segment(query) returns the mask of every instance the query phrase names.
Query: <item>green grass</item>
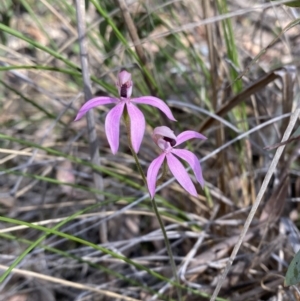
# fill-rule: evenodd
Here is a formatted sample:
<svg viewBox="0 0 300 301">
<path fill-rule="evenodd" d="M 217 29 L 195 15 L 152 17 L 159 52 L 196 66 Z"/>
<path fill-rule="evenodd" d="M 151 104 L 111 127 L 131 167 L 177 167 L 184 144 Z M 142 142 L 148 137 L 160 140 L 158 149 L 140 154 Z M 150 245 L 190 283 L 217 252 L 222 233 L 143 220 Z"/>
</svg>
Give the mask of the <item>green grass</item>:
<svg viewBox="0 0 300 301">
<path fill-rule="evenodd" d="M 181 278 L 179 284 L 172 276 L 167 250 L 145 186 L 128 146 L 124 122 L 120 128 L 120 149 L 115 156 L 110 153 L 105 133 L 105 117 L 111 106 L 104 106 L 94 110 L 95 128 L 99 144 L 100 164 L 93 164 L 90 159 L 90 146 L 85 119 L 73 123 L 74 117 L 84 99 L 84 83 L 80 57 L 77 27 L 76 6 L 70 1 L 5 0 L 0 5 L 0 160 L 0 221 L 1 263 L 9 267 L 0 277 L 4 299 L 21 292 L 28 279 L 11 277 L 14 268 L 37 270 L 40 259 L 47 264 L 49 274 L 63 280 L 66 270 L 52 259 L 70 262 L 70 270 L 81 269 L 70 281 L 95 286 L 140 300 L 152 299 L 178 300 L 176 288 L 180 289 L 183 301 L 210 299 L 227 260 L 236 243 L 233 238 L 239 235 L 274 154 L 262 148 L 279 142 L 283 134 L 280 125 L 260 127 L 265 121 L 281 115 L 286 88 L 298 91 L 298 86 L 287 87 L 279 80 L 254 90 L 250 98 L 246 98 L 222 116 L 242 133 L 257 128 L 246 140 L 238 141 L 202 163 L 203 174 L 207 185 L 203 191 L 197 183 L 198 198 L 189 196 L 176 181 L 168 183 L 156 194 L 157 207 L 170 237 L 171 249 Z M 162 125 L 170 126 L 176 135 L 185 130 L 197 130 L 207 117 L 201 112 L 190 108 L 199 108 L 215 113 L 234 95 L 239 95 L 251 84 L 278 65 L 280 74 L 285 74 L 284 66 L 297 62 L 296 26 L 299 22 L 287 7 L 262 8 L 246 13 L 237 1 L 218 0 L 208 2 L 208 11 L 204 12 L 204 1 L 140 1 L 129 4 L 127 8 L 138 35 L 145 62 L 137 52 L 128 23 L 120 11 L 119 2 L 86 0 L 86 39 L 88 47 L 88 67 L 93 93 L 104 93 L 113 97 L 119 96 L 115 85 L 119 70 L 125 67 L 132 75 L 134 97 L 153 94 L 163 100 L 179 100 L 182 105 L 171 110 L 178 122 L 170 122 L 154 107 L 140 106 L 147 122 L 145 136 L 137 157 L 145 174 L 150 163 L 160 152 L 151 138 L 153 128 Z M 264 250 L 261 246 L 271 246 L 279 234 L 278 225 L 280 214 L 265 236 L 260 234 L 245 243 L 232 264 L 235 269 L 242 258 L 254 263 L 240 273 L 227 275 L 227 288 L 220 291 L 218 300 L 230 300 L 236 296 L 250 300 L 254 292 L 259 289 L 259 299 L 277 295 L 277 286 L 272 294 L 261 289 L 261 280 L 272 273 L 283 277 L 285 273 L 269 254 L 260 257 Z M 215 123 L 204 131 L 206 142 L 190 141 L 179 146 L 195 153 L 199 160 L 232 140 L 238 135 L 224 125 Z M 292 163 L 297 161 L 297 142 L 293 141 L 287 147 L 273 182 L 265 193 L 265 202 L 257 212 L 255 225 L 268 206 L 273 187 L 282 185 L 280 174 L 289 174 L 289 188 L 297 182 Z M 68 161 L 75 180 L 57 178 L 57 171 L 62 161 Z M 61 292 L 65 288 L 61 285 L 51 288 L 53 300 L 74 300 Z M 114 214 L 91 221 L 82 214 L 89 212 L 103 212 L 113 211 Z M 292 258 L 288 243 L 283 249 L 273 245 L 275 255 L 282 251 L 287 262 Z M 22 225 L 26 228 L 6 234 L 1 232 L 13 225 Z M 62 220 L 46 227 L 34 223 L 56 218 Z M 101 176 L 104 188 L 98 189 L 93 176 L 94 172 Z M 283 200 L 298 198 L 293 189 L 288 190 Z M 83 208 L 80 204 L 87 199 L 95 199 L 94 205 Z M 212 70 L 210 51 L 213 47 L 216 70 Z M 25 148 L 32 156 L 24 156 L 17 152 Z M 102 241 L 103 224 L 109 240 Z M 63 192 L 61 186 L 69 186 L 73 192 Z M 138 214 L 125 214 L 132 206 Z M 259 3 L 244 4 L 250 9 Z M 213 45 L 209 43 L 209 33 L 213 36 Z M 102 203 L 96 202 L 98 196 L 104 198 Z M 32 281 L 33 294 L 38 288 Z M 271 25 L 280 24 L 276 32 Z M 4 259 L 12 253 L 14 260 Z M 40 250 L 39 258 L 34 257 L 35 252 Z M 41 205 L 53 204 L 52 209 Z M 166 182 L 173 174 L 167 173 Z M 231 17 L 226 17 L 228 13 L 236 13 Z M 22 207 L 33 209 L 25 212 Z M 205 28 L 204 23 L 214 25 Z M 181 270 L 187 261 L 186 270 Z M 297 103 L 296 98 L 289 103 Z"/>
</svg>

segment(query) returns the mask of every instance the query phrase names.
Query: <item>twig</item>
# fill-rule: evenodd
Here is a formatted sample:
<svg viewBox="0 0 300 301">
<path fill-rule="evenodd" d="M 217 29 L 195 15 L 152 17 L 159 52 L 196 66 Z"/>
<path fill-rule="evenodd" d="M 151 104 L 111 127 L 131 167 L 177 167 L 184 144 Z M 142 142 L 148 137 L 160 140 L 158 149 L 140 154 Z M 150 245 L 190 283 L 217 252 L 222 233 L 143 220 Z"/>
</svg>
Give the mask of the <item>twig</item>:
<svg viewBox="0 0 300 301">
<path fill-rule="evenodd" d="M 241 233 L 238 241 L 234 248 L 218 283 L 210 300 L 210 301 L 214 301 L 218 295 L 220 290 L 232 264 L 237 254 L 250 225 L 260 203 L 266 190 L 270 180 L 274 172 L 276 167 L 286 145 L 283 145 L 278 148 L 272 161 L 268 171 L 263 182 L 254 204 L 248 216 L 243 229 Z M 282 142 L 287 140 L 290 136 L 294 127 L 294 126 L 298 119 L 300 112 L 300 108 L 297 108 L 291 116 L 291 118 L 283 137 Z"/>
<path fill-rule="evenodd" d="M 92 93 L 88 65 L 87 39 L 85 37 L 86 32 L 85 15 L 85 0 L 76 0 L 77 22 L 78 37 L 79 41 L 80 49 L 80 58 L 81 62 L 82 74 L 84 85 L 84 90 L 85 102 L 92 98 Z M 88 133 L 90 146 L 90 150 L 91 162 L 96 165 L 100 165 L 99 144 L 97 139 L 97 135 L 95 125 L 94 115 L 91 110 L 86 113 Z M 103 189 L 103 180 L 101 175 L 97 172 L 93 172 L 93 178 L 96 189 L 102 191 Z M 107 230 L 106 223 L 101 223 L 101 238 L 102 242 L 107 242 Z M 104 201 L 103 196 L 96 194 L 96 200 L 99 202 Z M 101 209 L 105 212 L 105 207 Z"/>
<path fill-rule="evenodd" d="M 71 287 L 80 290 L 84 290 L 96 293 L 99 295 L 105 296 L 119 300 L 136 301 L 140 301 L 140 300 L 126 296 L 110 291 L 107 289 L 103 290 L 96 287 L 93 287 L 90 285 L 83 284 L 70 281 L 55 277 L 27 270 L 25 270 L 14 268 L 12 272 L 15 274 L 36 279 L 38 279 L 52 283 L 56 283 L 64 287 Z M 0 264 L 0 270 L 6 270 L 10 267 Z"/>
</svg>

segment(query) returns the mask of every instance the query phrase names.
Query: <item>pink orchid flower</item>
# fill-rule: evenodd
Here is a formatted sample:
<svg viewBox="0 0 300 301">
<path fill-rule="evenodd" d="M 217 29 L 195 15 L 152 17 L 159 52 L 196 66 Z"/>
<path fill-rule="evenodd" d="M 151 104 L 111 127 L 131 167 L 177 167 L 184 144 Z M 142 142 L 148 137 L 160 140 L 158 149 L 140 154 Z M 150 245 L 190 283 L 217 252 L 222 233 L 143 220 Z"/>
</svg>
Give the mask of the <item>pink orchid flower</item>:
<svg viewBox="0 0 300 301">
<path fill-rule="evenodd" d="M 182 159 L 188 163 L 192 169 L 198 181 L 203 188 L 204 182 L 201 168 L 198 158 L 191 152 L 184 149 L 175 149 L 173 148 L 188 140 L 195 138 L 206 140 L 207 138 L 201 134 L 194 131 L 184 131 L 176 137 L 173 131 L 169 128 L 165 126 L 155 127 L 152 137 L 154 141 L 162 151 L 162 152 L 150 165 L 147 172 L 147 183 L 151 198 L 153 198 L 155 194 L 155 189 L 158 172 L 165 159 L 167 160 L 167 164 L 173 175 L 184 189 L 192 195 L 197 196 L 196 189 L 183 165 L 176 157 L 176 156 Z"/>
<path fill-rule="evenodd" d="M 107 97 L 102 96 L 94 98 L 86 102 L 80 109 L 75 119 L 75 121 L 79 120 L 85 113 L 96 106 L 108 104 L 112 103 L 117 104 L 109 112 L 106 117 L 105 124 L 105 130 L 112 153 L 114 154 L 118 151 L 119 143 L 119 130 L 121 117 L 124 111 L 125 105 L 130 119 L 130 132 L 132 145 L 135 152 L 138 153 L 143 137 L 145 130 L 145 119 L 143 113 L 133 104 L 135 103 L 151 105 L 160 109 L 170 120 L 176 121 L 170 109 L 161 99 L 151 96 L 144 96 L 136 98 L 131 98 L 133 83 L 131 79 L 131 74 L 124 70 L 118 74 L 118 79 L 117 86 L 119 94 L 119 98 Z"/>
</svg>

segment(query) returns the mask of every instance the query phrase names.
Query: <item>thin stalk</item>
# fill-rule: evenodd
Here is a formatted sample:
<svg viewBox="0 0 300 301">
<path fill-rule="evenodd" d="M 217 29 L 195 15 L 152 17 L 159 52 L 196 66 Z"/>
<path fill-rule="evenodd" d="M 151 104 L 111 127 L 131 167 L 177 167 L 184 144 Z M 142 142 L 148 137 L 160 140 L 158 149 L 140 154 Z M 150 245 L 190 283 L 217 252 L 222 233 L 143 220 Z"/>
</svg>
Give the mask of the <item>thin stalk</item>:
<svg viewBox="0 0 300 301">
<path fill-rule="evenodd" d="M 170 260 L 173 275 L 176 283 L 180 284 L 179 278 L 177 274 L 176 264 L 175 263 L 170 244 L 167 235 L 164 225 L 159 213 L 155 200 L 154 196 L 153 198 L 150 198 L 155 214 L 157 218 L 164 237 L 164 239 Z M 145 185 L 148 188 L 146 177 L 144 173 L 140 163 L 138 157 L 133 148 L 132 145 L 130 130 L 130 122 L 127 110 L 125 107 L 124 113 L 124 117 L 127 134 L 129 145 L 129 147 L 133 156 L 137 167 Z M 181 295 L 181 291 L 179 287 L 176 287 L 177 292 L 179 301 L 182 300 Z"/>
<path fill-rule="evenodd" d="M 85 101 L 91 100 L 92 96 L 92 91 L 89 72 L 88 65 L 88 48 L 86 36 L 85 6 L 85 2 L 82 0 L 76 0 L 77 24 L 78 36 L 79 40 L 80 52 L 80 57 L 82 70 L 82 74 L 84 86 L 84 95 Z M 97 137 L 94 114 L 91 110 L 86 113 L 90 150 L 91 162 L 96 165 L 101 165 L 101 160 L 99 152 L 100 147 L 99 145 L 99 141 Z M 97 172 L 93 172 L 93 178 L 96 189 L 102 192 L 104 187 L 102 175 Z M 107 242 L 107 227 L 106 223 L 102 223 L 100 231 L 101 235 L 100 234 L 102 243 Z M 95 194 L 96 202 L 103 202 L 104 200 L 103 195 L 99 194 Z M 104 206 L 101 211 L 105 212 L 106 208 Z"/>
</svg>

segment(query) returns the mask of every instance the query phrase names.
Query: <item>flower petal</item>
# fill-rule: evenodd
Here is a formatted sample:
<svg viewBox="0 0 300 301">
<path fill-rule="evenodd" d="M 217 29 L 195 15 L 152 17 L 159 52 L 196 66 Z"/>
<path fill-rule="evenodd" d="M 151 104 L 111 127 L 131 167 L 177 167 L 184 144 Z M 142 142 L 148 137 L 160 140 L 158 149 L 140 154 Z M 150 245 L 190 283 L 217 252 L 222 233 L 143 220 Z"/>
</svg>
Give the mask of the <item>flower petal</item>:
<svg viewBox="0 0 300 301">
<path fill-rule="evenodd" d="M 196 138 L 204 140 L 208 139 L 203 135 L 195 131 L 184 131 L 177 136 L 176 141 L 177 142 L 175 146 L 177 146 L 186 141 L 191 139 Z"/>
<path fill-rule="evenodd" d="M 151 198 L 153 198 L 155 194 L 155 189 L 157 177 L 159 170 L 165 158 L 166 154 L 164 153 L 161 154 L 161 155 L 152 161 L 148 169 L 147 174 L 147 180 L 148 188 Z"/>
<path fill-rule="evenodd" d="M 120 121 L 124 108 L 125 103 L 121 102 L 109 111 L 106 117 L 105 122 L 105 130 L 107 138 L 108 141 L 112 152 L 114 155 L 118 151 L 119 143 L 119 135 Z"/>
<path fill-rule="evenodd" d="M 130 123 L 131 139 L 132 145 L 135 152 L 138 153 L 144 134 L 145 130 L 145 119 L 143 113 L 134 105 L 130 103 L 126 105 L 130 119 Z"/>
<path fill-rule="evenodd" d="M 117 86 L 119 94 L 120 97 L 125 98 L 130 98 L 132 91 L 133 83 L 131 79 L 131 74 L 125 70 L 122 70 L 118 75 L 118 79 Z"/>
<path fill-rule="evenodd" d="M 153 132 L 152 137 L 153 140 L 156 144 L 159 147 L 164 151 L 166 151 L 171 148 L 173 147 L 171 146 L 176 144 L 176 137 L 173 131 L 169 128 L 165 126 L 159 126 L 161 127 L 156 127 Z"/>
<path fill-rule="evenodd" d="M 173 175 L 178 181 L 182 187 L 192 195 L 196 197 L 197 193 L 195 187 L 190 178 L 187 172 L 181 162 L 171 153 L 170 153 L 166 155 L 168 165 Z"/>
<path fill-rule="evenodd" d="M 169 127 L 165 126 L 158 126 L 160 127 L 156 127 L 153 131 L 153 140 L 154 138 L 154 141 L 157 136 L 166 137 L 176 140 L 177 139 L 175 134 L 174 133 Z"/>
<path fill-rule="evenodd" d="M 118 77 L 118 85 L 123 86 L 121 85 L 128 83 L 126 82 L 131 82 L 131 74 L 124 69 L 120 72 L 119 73 L 117 77 Z"/>
<path fill-rule="evenodd" d="M 172 152 L 174 154 L 187 162 L 191 167 L 195 175 L 197 180 L 203 188 L 204 184 L 204 179 L 203 179 L 201 167 L 198 158 L 192 152 L 184 149 L 173 149 Z"/>
<path fill-rule="evenodd" d="M 135 102 L 141 104 L 147 104 L 156 107 L 162 111 L 170 120 L 176 121 L 170 109 L 166 104 L 165 102 L 158 98 L 151 96 L 142 96 L 144 97 L 140 97 L 131 99 L 132 102 Z"/>
<path fill-rule="evenodd" d="M 83 117 L 82 116 L 86 114 L 86 112 L 95 107 L 101 105 L 102 105 L 119 102 L 118 101 L 118 99 L 109 97 L 95 97 L 97 98 L 93 98 L 86 102 L 80 109 L 74 121 L 76 121 Z"/>
</svg>

